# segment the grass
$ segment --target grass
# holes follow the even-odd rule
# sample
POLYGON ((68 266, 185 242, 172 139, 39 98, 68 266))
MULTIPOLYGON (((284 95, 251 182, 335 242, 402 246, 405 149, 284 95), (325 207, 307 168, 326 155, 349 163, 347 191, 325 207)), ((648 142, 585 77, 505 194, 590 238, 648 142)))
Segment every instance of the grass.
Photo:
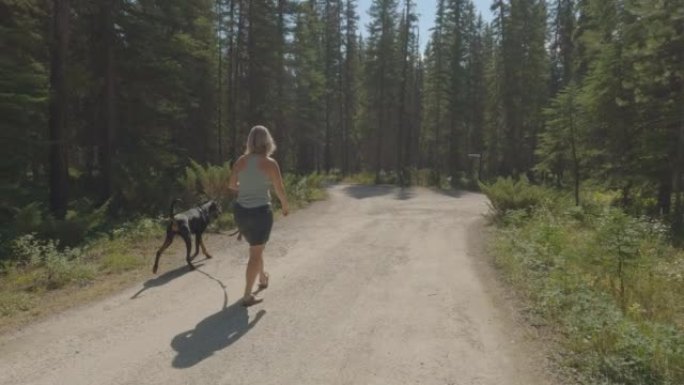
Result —
MULTIPOLYGON (((110 231, 92 237, 76 248, 60 248, 55 241, 38 238, 32 234, 26 234, 13 240, 10 258, 0 261, 0 332, 84 302, 94 300, 123 288, 148 276, 152 258, 164 234, 165 219, 139 218, 110 231)), ((312 201, 324 199, 326 195, 323 184, 328 180, 320 174, 302 177, 286 176, 286 188, 292 209, 305 206, 312 201)), ((223 213, 214 223, 211 230, 218 231, 235 228, 229 204, 223 213)))
POLYGON ((114 273, 122 273, 128 271, 133 270, 143 265, 143 261, 139 258, 128 253, 113 253, 105 256, 101 261, 101 269, 107 272, 114 273))
POLYGON ((557 332, 563 353, 559 364, 575 371, 578 382, 586 384, 671 385, 684 384, 684 252, 671 246, 666 228, 657 222, 631 217, 597 199, 586 197, 584 206, 576 207, 564 195, 535 187, 531 192, 523 185, 513 187, 505 181, 497 185, 486 187, 495 210, 498 225, 492 251, 500 268, 508 279, 529 301, 536 317, 541 317, 557 332), (509 198, 502 192, 513 189, 521 194, 509 198), (521 199, 522 195, 535 199, 521 199))

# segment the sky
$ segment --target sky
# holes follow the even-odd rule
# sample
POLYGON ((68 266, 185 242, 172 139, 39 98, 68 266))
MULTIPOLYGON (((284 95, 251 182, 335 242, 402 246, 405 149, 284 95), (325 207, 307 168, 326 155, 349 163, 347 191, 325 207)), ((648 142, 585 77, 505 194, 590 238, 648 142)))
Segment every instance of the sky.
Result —
MULTIPOLYGON (((416 0, 416 11, 419 17, 420 42, 422 49, 424 49, 432 27, 434 23, 437 0, 416 0)), ((362 35, 367 36, 367 29, 366 25, 369 23, 368 10, 372 0, 358 0, 358 11, 360 15, 360 20, 362 27, 362 35)), ((490 10, 491 0, 473 0, 478 11, 481 12, 485 21, 490 21, 492 17, 490 10)))

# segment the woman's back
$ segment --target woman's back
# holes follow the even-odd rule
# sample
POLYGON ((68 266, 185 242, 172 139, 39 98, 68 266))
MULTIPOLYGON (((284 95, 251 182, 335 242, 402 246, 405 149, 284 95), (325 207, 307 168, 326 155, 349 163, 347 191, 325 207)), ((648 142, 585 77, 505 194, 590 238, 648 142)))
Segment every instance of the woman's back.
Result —
POLYGON ((253 154, 245 156, 245 165, 243 169, 238 171, 237 177, 239 185, 237 203, 244 208, 252 208, 270 205, 271 201, 270 190, 271 182, 269 177, 260 165, 260 162, 269 160, 253 154))

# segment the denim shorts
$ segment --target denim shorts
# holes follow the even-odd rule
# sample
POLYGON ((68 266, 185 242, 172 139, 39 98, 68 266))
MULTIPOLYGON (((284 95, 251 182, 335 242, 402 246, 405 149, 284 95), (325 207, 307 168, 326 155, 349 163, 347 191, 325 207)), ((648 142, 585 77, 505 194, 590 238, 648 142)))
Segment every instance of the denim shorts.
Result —
POLYGON ((234 219, 241 234, 246 239, 250 246, 257 246, 266 244, 268 242, 273 224, 273 213, 270 205, 267 205, 254 208, 246 208, 234 202, 234 219))

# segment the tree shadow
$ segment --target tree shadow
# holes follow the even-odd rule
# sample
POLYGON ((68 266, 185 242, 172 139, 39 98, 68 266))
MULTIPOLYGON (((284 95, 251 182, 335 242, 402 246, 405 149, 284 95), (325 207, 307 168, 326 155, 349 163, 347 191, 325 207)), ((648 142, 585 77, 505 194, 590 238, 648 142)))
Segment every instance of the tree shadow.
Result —
POLYGON ((429 190, 438 194, 447 196, 455 198, 459 198, 463 196, 468 193, 468 192, 464 190, 448 189, 444 189, 433 187, 429 190))
POLYGON ((344 192, 348 195, 356 199, 362 199, 369 198, 391 194, 396 188, 395 186, 387 185, 349 185, 344 188, 344 192))
MULTIPOLYGON (((192 271, 189 266, 185 265, 167 272, 154 278, 148 280, 144 283, 142 288, 129 299, 135 299, 141 295, 145 291, 152 288, 161 286, 166 284, 173 280, 182 276, 192 271)), ((197 268, 203 266, 203 264, 199 264, 194 266, 197 268)))
POLYGON ((414 198, 416 194, 414 190, 410 188, 405 187, 401 187, 396 194, 396 199, 401 200, 408 200, 414 198))
POLYGON ((243 307, 240 299, 229 306, 224 306, 220 311, 209 316, 198 323, 193 330, 189 330, 179 334, 172 339, 171 346, 177 353, 172 362, 173 368, 190 368, 219 351, 228 347, 238 340, 254 327, 265 314, 266 310, 260 310, 250 322, 247 308, 243 307))

